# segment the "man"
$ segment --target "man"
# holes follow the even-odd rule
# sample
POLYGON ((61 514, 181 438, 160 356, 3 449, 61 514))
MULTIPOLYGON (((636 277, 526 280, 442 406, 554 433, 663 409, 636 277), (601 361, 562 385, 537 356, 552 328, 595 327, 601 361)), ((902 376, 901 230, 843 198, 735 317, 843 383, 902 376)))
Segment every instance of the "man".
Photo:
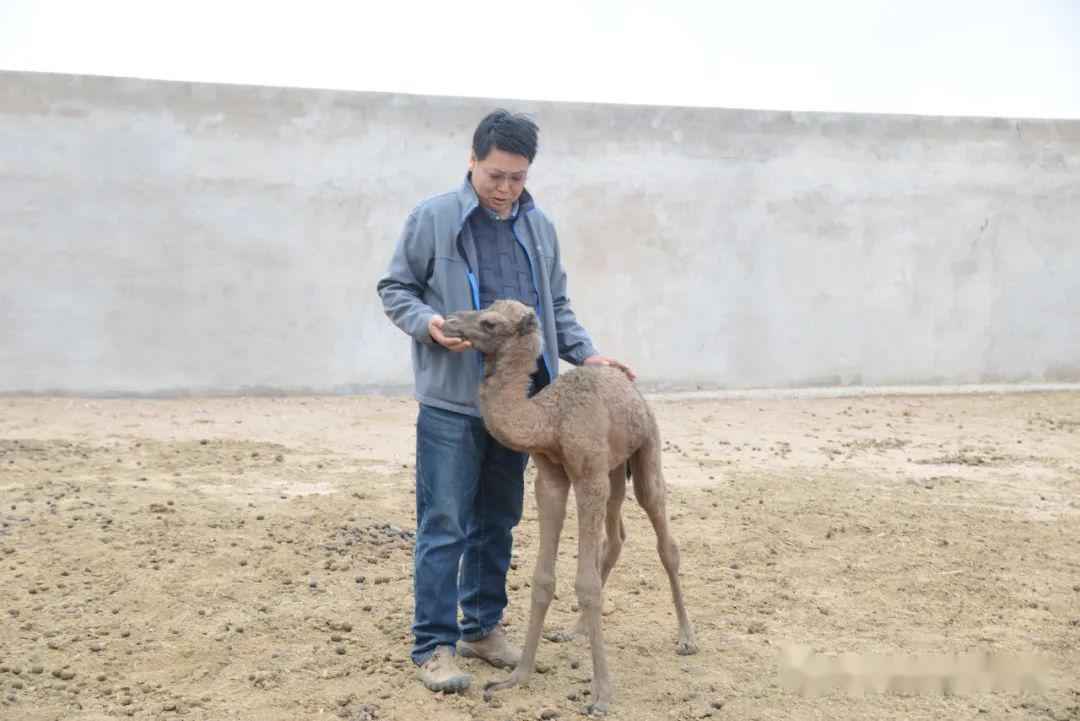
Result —
POLYGON ((485 117, 475 130, 467 175, 459 189, 424 201, 409 215, 385 277, 377 285, 387 316, 411 338, 416 397, 421 405, 417 422, 416 493, 417 528, 414 567, 414 644, 411 654, 422 682, 429 690, 451 692, 467 689, 471 678, 456 665, 455 653, 480 658, 498 667, 514 667, 520 658, 520 650, 509 643, 500 625, 507 601, 505 583, 511 555, 512 530, 521 519, 526 456, 503 447, 486 432, 476 403, 482 376, 482 359, 467 351, 469 342, 442 334, 444 316, 457 310, 482 309, 498 299, 514 298, 534 308, 542 326, 543 348, 531 390, 535 393, 557 376, 559 357, 575 365, 615 365, 634 378, 628 366, 598 354, 570 307, 555 228, 524 187, 537 147, 538 126, 525 116, 498 109, 485 117))

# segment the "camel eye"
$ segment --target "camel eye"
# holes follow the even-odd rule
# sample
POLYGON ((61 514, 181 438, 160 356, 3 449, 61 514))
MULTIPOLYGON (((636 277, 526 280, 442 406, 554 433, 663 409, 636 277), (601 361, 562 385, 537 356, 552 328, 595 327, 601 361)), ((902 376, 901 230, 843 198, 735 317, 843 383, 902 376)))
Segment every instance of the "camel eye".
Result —
POLYGON ((496 329, 496 324, 493 320, 485 319, 481 320, 480 324, 483 329, 487 331, 492 331, 496 329))

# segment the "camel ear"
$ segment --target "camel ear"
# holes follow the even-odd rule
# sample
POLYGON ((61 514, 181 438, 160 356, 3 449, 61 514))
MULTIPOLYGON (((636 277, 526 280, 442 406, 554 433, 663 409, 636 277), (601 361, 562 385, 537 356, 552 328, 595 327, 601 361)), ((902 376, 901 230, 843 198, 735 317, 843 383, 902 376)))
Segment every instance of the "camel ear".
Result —
POLYGON ((517 328, 517 334, 522 336, 530 334, 534 332, 538 329, 538 321, 535 312, 531 310, 519 321, 517 328))

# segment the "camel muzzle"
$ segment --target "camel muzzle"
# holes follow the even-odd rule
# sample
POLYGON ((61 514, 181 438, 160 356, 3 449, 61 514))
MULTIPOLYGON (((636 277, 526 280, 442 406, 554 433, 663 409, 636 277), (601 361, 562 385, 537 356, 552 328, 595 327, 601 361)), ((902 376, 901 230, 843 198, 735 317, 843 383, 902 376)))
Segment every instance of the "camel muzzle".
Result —
POLYGON ((475 314, 475 311, 461 311, 449 315, 445 319, 443 327, 443 331, 445 335, 453 337, 463 337, 463 333, 467 324, 466 315, 475 314))

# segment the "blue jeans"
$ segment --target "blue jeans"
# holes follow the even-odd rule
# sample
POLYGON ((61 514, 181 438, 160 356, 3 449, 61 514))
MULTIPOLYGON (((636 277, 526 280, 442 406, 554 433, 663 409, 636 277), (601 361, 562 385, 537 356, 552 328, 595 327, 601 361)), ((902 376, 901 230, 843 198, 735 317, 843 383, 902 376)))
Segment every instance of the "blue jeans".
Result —
POLYGON ((415 663, 423 664, 439 645, 455 646, 459 639, 477 640, 498 626, 507 603, 505 584, 511 556, 512 530, 521 520, 527 455, 509 450, 490 437, 481 419, 421 404, 417 424, 417 479, 416 498, 417 529, 414 559, 414 644, 411 655, 415 663), (462 621, 458 622, 458 606, 462 610, 462 621))

